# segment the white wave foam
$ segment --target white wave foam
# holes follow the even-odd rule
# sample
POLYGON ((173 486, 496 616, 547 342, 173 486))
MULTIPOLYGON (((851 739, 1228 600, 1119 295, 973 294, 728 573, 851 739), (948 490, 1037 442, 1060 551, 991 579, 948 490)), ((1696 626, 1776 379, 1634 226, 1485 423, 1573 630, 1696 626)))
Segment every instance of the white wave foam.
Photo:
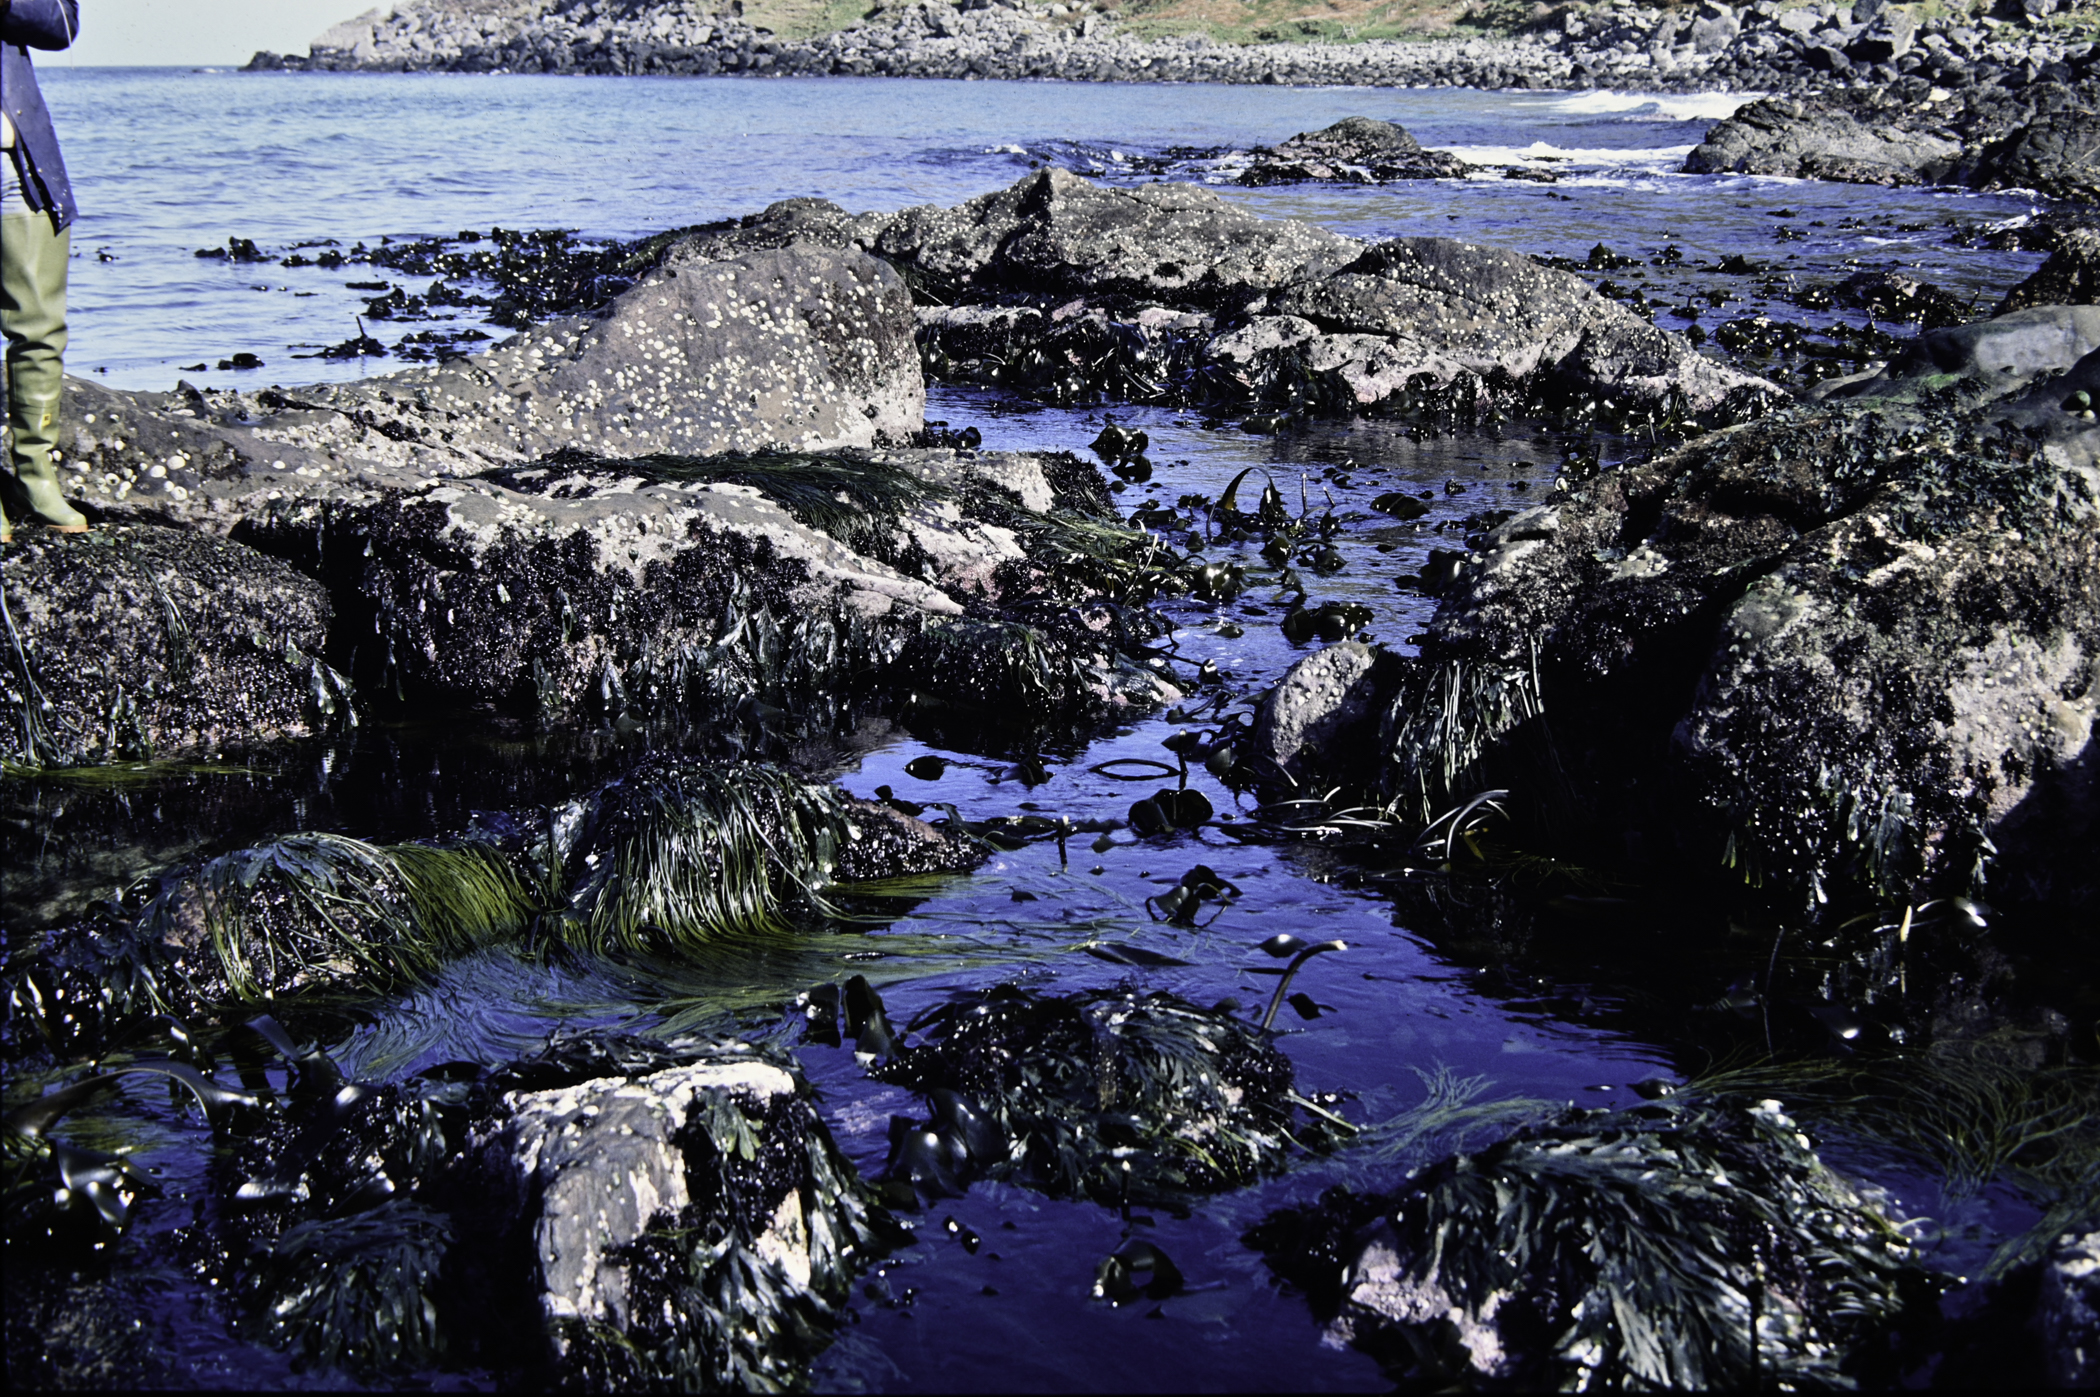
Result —
POLYGON ((1451 151, 1470 164, 1495 167, 1517 164, 1556 170, 1634 169, 1646 172, 1675 172, 1693 147, 1689 146, 1626 148, 1568 148, 1537 141, 1528 146, 1453 146, 1451 151))
POLYGON ((1763 94, 1718 93, 1654 95, 1600 90, 1584 93, 1549 103, 1546 110, 1563 115, 1619 116, 1626 119, 1678 122, 1696 120, 1725 120, 1763 94))

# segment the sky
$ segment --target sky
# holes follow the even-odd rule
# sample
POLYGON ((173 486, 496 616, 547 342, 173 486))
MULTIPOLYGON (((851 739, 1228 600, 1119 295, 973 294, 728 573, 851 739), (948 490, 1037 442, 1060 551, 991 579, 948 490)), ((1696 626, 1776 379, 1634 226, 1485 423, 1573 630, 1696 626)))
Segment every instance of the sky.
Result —
POLYGON ((81 32, 70 51, 35 54, 38 65, 125 66, 129 65, 222 66, 244 64, 259 49, 305 54, 311 41, 332 25, 375 8, 390 8, 386 0, 80 0, 81 32))

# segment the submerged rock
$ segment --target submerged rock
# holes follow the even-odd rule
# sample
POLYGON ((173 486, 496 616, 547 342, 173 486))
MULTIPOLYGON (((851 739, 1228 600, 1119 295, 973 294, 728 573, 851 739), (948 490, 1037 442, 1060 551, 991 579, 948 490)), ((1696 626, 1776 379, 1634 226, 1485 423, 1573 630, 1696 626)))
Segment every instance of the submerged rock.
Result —
POLYGON ((1905 1238, 1882 1212, 1824 1166, 1776 1101, 1750 1107, 1673 1104, 1622 1112, 1572 1111, 1550 1124, 1526 1127, 1494 1147, 1436 1162, 1391 1195, 1331 1189, 1315 1207, 1275 1214, 1247 1235, 1278 1273, 1308 1292, 1331 1337, 1369 1352, 1403 1386, 1440 1390, 1452 1384, 1489 1384, 1527 1390, 1851 1385, 1853 1350, 1899 1315, 1906 1285, 1922 1277, 1905 1238))
POLYGON ((1301 133, 1273 148, 1258 148, 1237 181, 1242 185, 1259 186, 1306 181, 1382 183, 1408 179, 1464 178, 1472 167, 1451 152, 1426 150, 1399 124, 1363 117, 1347 117, 1320 131, 1301 133))
MULTIPOLYGON (((2040 308, 1924 336, 1885 374, 1830 399, 1699 438, 1652 461, 1608 471, 1486 533, 1455 566, 1417 660, 1403 667, 1373 723, 1360 723, 1319 766, 1316 780, 1370 786, 1424 823, 1488 786, 1515 791, 1536 835, 1595 860, 1656 872, 1710 869, 1812 916, 1868 898, 1894 905, 1989 887, 1992 899, 2080 908, 2100 895, 2081 850, 2100 827, 2092 722, 2100 691, 2099 433, 2088 415, 2100 363, 2089 309, 2040 308), (1383 774, 1362 777, 1370 752, 1383 774)), ((1298 755, 1274 749, 1257 756, 1284 768, 1298 755)))
POLYGON ((333 610, 326 590, 281 562, 220 538, 177 530, 123 527, 77 538, 29 530, 0 560, 8 625, 8 647, 0 694, 7 718, 0 748, 8 760, 29 765, 67 765, 202 754, 310 735, 351 718, 349 683, 325 662, 333 610))

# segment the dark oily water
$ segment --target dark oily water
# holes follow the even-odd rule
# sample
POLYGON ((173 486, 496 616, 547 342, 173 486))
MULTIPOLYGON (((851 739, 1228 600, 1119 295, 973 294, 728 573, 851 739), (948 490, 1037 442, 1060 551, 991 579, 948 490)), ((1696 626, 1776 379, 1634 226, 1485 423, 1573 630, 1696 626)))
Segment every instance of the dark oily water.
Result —
MULTIPOLYGON (((1176 749, 1247 708, 1294 661, 1346 633, 1406 650, 1436 603, 1395 585, 1504 516, 1546 498, 1570 456, 1625 457, 1644 443, 1571 437, 1524 421, 1439 436, 1376 420, 1278 422, 1140 407, 1064 408, 936 384, 926 415, 995 449, 1101 449, 1120 513, 1214 564, 1212 595, 1160 602, 1175 629, 1158 663, 1191 693, 1175 711, 1038 751, 906 719, 794 754, 799 767, 851 790, 978 822, 1030 815, 1094 827, 997 851, 972 875, 919 879, 852 906, 863 918, 837 933, 723 946, 685 958, 482 949, 401 995, 320 997, 282 1015, 352 1077, 385 1082, 461 1060, 492 1064, 530 1055, 558 1029, 737 1032, 788 1046, 819 1091, 818 1111, 847 1158, 873 1177, 926 1104, 842 1047, 804 1039, 806 991, 864 977, 906 1043, 930 1040, 907 1025, 954 996, 1013 981, 1042 996, 1161 990, 1272 1028, 1302 1091, 1359 1125, 1469 1098, 1623 1107, 1728 1055, 1843 1046, 1845 1025, 1761 1005, 1753 981, 1775 948, 1763 929, 1721 939, 1725 953, 1694 964, 1619 916, 1621 888, 1582 887, 1592 937, 1525 956, 1449 938, 1363 865, 1256 819, 1252 799, 1176 749), (1230 490, 1249 513, 1269 490, 1286 517, 1334 521, 1285 565, 1217 535, 1214 507, 1230 490), (1282 984, 1298 947, 1347 945, 1309 958, 1282 984)), ((198 383, 307 382, 372 374, 395 359, 283 361, 367 332, 392 347, 400 331, 351 320, 394 286, 426 299, 433 279, 359 263, 282 267, 293 246, 563 227, 608 242, 817 194, 854 209, 957 202, 1050 161, 1110 179, 1196 178, 1267 215, 1302 217, 1363 237, 1439 232, 1590 266, 1673 328, 1711 326, 1721 351, 1794 379, 1884 356, 1857 333, 1785 359, 1719 324, 1758 317, 1863 331, 1872 313, 1801 295, 1861 270, 1908 269, 1966 303, 1989 304, 2039 258, 1967 245, 1979 231, 2029 212, 2017 198, 1673 175, 1683 150, 1732 104, 1570 96, 928 83, 251 77, 163 72, 53 72, 49 84, 90 209, 76 238, 74 367, 120 386, 167 387, 181 365, 254 352, 267 369, 192 372, 198 383), (1235 188, 1226 154, 1356 114, 1399 119, 1427 144, 1557 179, 1477 178, 1384 188, 1235 188), (247 238, 267 261, 193 256, 247 238)), ((1073 1199, 984 1180, 906 1211, 913 1235, 855 1283, 847 1322, 810 1374, 820 1390, 1371 1389, 1388 1385, 1371 1358, 1333 1343, 1241 1235, 1334 1184, 1382 1191, 1455 1142, 1374 1135, 1326 1157, 1293 1151, 1283 1174, 1176 1208, 1073 1199)), ((540 734, 477 717, 419 725, 377 715, 347 736, 209 763, 7 779, 9 935, 54 924, 184 862, 302 829, 383 843, 460 834, 500 813, 545 811, 629 768, 657 742, 647 731, 540 734)), ((75 1381, 215 1386, 344 1386, 350 1379, 249 1340, 177 1231, 210 1207, 210 1131, 179 1085, 130 1076, 55 1131, 80 1147, 123 1151, 156 1182, 123 1238, 59 1294, 10 1295, 9 1353, 66 1345, 75 1381)), ((1971 1275, 2037 1211, 1994 1177, 1951 1190, 1885 1137, 1836 1140, 1829 1157, 1941 1225, 1921 1232, 1934 1265, 1971 1275)), ((485 1386, 499 1372, 439 1365, 417 1382, 485 1386)), ((1663 915, 1704 936, 1716 914, 1693 906, 1663 915)), ((48 1076, 10 1078, 9 1106, 45 1090, 48 1076)), ((1524 1116, 1480 1121, 1478 1144, 1524 1116)), ((283 1090, 281 1062, 254 1068, 283 1090)))

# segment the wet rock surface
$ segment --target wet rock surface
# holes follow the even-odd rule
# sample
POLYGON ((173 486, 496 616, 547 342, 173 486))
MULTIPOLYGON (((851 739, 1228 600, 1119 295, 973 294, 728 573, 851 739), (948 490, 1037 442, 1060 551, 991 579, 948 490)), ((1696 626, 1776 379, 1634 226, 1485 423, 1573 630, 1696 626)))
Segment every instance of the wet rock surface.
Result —
POLYGON ((325 589, 278 561, 214 536, 127 526, 84 537, 26 535, 0 560, 9 629, 4 692, 7 760, 32 765, 63 765, 177 757, 308 736, 349 720, 353 697, 348 682, 324 661, 334 608, 325 589))
POLYGON ((2100 1234, 2065 1235, 2052 1250, 2044 1266, 2036 1318, 2048 1378, 2055 1387, 2075 1389, 2092 1385, 2100 1376, 2100 1234))
POLYGON ((1349 117, 1317 132, 1300 133, 1272 149, 1258 149, 1237 182, 1254 186, 1307 181, 1381 183, 1407 179, 1463 177, 1471 167, 1450 152, 1426 150, 1398 124, 1362 117, 1349 117))
MULTIPOLYGON (((1990 887, 1997 898, 2085 907, 2096 892, 2067 851, 2088 836, 2094 807, 2091 724, 2096 653, 2093 450, 2100 437, 2087 416, 2095 331, 2088 308, 2039 308, 1979 324, 1927 333, 1879 378, 1596 478, 1479 536, 1478 550, 1457 563, 1418 660, 1396 685, 1376 732, 1366 723, 1321 777, 1346 772, 1367 746, 1390 763, 1377 786, 1425 822, 1486 786, 1518 791, 1538 822, 1596 858, 1683 863, 1746 882, 1810 915, 1860 896, 1909 901, 1990 887), (1588 827, 1628 831, 1619 849, 1585 843, 1588 827)), ((1295 753, 1262 754, 1283 768, 1295 753)))
POLYGON ((1904 1282, 1917 1274, 1891 1221, 1821 1163, 1775 1101, 1754 1106, 1652 1108, 1623 1113, 1571 1112, 1559 1121, 1526 1127, 1484 1151, 1447 1157, 1415 1175, 1401 1193, 1361 1195, 1337 1187, 1312 1208, 1275 1214, 1247 1236, 1279 1274, 1306 1290, 1334 1341, 1363 1347, 1403 1387, 1474 1381, 1535 1389, 1581 1384, 1710 1387, 1776 1377, 1781 1383, 1848 1383, 1847 1359, 1861 1339, 1902 1312, 1904 1282))

